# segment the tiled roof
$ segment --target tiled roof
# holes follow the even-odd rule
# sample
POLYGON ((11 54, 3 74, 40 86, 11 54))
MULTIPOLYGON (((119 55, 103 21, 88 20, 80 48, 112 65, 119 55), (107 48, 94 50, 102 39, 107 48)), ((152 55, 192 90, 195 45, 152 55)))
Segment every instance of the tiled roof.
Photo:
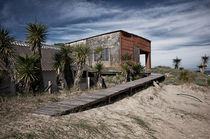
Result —
MULTIPOLYGON (((55 53, 59 51, 61 49, 57 46, 51 45, 43 45, 42 48, 41 52, 42 54, 41 65, 42 63, 42 70, 45 71, 53 71, 55 70, 54 65, 54 57, 55 53)), ((13 42, 12 42, 15 53, 16 56, 20 55, 24 55, 26 54, 31 55, 33 54, 31 50, 30 49, 30 44, 22 41, 15 41, 13 42)), ((5 64, 0 59, 0 71, 2 70, 6 70, 5 64)), ((85 65, 85 70, 90 71, 92 71, 92 68, 88 67, 90 66, 85 65)), ((77 65, 76 67, 74 63, 73 66, 72 64, 73 70, 77 70, 77 65)))
MULTIPOLYGON (((50 71, 55 70, 54 65, 54 58, 53 58, 55 53, 60 50, 60 48, 56 46, 50 45, 43 45, 42 48, 42 52, 41 50, 42 56, 41 62, 42 64, 42 70, 45 71, 50 71)), ((30 49, 30 44, 22 41, 15 41, 13 42, 12 42, 15 53, 16 56, 21 55, 22 55, 26 54, 31 55, 33 54, 31 50, 30 49)), ((3 62, 0 59, 0 70, 6 70, 6 69, 3 62)))

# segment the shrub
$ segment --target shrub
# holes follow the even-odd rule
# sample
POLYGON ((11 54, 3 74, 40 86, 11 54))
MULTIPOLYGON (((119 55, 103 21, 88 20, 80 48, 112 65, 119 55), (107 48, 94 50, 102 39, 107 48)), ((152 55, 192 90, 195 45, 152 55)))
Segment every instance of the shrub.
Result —
POLYGON ((179 76, 179 80, 183 81, 184 82, 188 82, 190 79, 190 75, 189 71, 185 70, 181 70, 183 71, 180 71, 179 76))
POLYGON ((144 67, 142 65, 138 64, 134 64, 133 67, 134 76, 135 75, 139 75, 144 71, 144 67))
POLYGON ((207 80, 207 83, 209 87, 210 85, 210 76, 207 80))

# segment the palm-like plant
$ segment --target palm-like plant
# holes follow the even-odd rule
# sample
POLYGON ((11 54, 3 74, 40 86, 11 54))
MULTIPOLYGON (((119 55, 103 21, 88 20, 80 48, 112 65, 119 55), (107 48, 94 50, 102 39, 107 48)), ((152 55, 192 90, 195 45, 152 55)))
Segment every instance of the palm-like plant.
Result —
POLYGON ((72 51, 72 47, 68 47, 62 46, 59 52, 55 54, 54 59, 55 62, 54 65, 58 72, 58 78, 62 78, 61 79, 67 89, 69 89, 73 82, 71 66, 72 60, 71 56, 73 49, 72 51))
POLYGON ((27 24, 26 31, 27 29, 27 34, 26 32, 28 42, 31 44, 31 47, 30 47, 34 54, 38 56, 39 60, 37 63, 38 69, 39 69, 38 86, 39 90, 42 90, 43 88, 43 79, 42 74, 41 57, 42 57, 41 52, 42 43, 46 41, 47 31, 47 27, 43 25, 39 24, 36 22, 33 24, 27 24))
POLYGON ((134 63, 130 61, 132 57, 130 54, 126 53, 122 55, 121 58, 122 62, 121 67, 122 72, 125 76, 125 79, 127 82, 131 80, 131 76, 132 68, 134 64, 134 63))
POLYGON ((144 67, 140 64, 134 64, 132 68, 133 74, 132 72, 133 79, 138 79, 142 77, 141 73, 144 71, 144 67))
POLYGON ((97 64, 96 62, 95 69, 97 76, 97 87, 100 88, 105 88, 106 86, 104 82, 104 79, 102 77, 102 71, 104 70, 104 66, 103 63, 99 62, 97 64))
POLYGON ((31 50, 40 57, 41 57, 41 47, 42 47, 41 43, 44 43, 46 41, 47 31, 47 27, 43 25, 39 24, 36 22, 33 24, 27 24, 26 31, 27 29, 27 39, 28 41, 31 45, 31 50))
POLYGON ((181 61, 181 58, 180 60, 177 56, 175 59, 173 59, 174 68, 177 69, 178 69, 181 61))
POLYGON ((131 60, 132 59, 132 55, 127 53, 126 53, 121 56, 121 60, 126 62, 131 60))
POLYGON ((7 67, 10 65, 10 60, 13 56, 14 55, 13 50, 13 48, 11 44, 13 40, 13 38, 9 36, 9 32, 7 30, 0 26, 0 57, 4 62, 7 67))
POLYGON ((209 59, 209 57, 205 55, 206 56, 202 56, 203 63, 203 67, 206 68, 207 67, 207 63, 209 59))
POLYGON ((204 72, 204 68, 202 64, 198 65, 200 66, 197 66, 202 74, 204 72))
POLYGON ((74 88, 75 90, 79 90, 80 89, 79 87, 79 83, 82 77, 83 72, 84 70, 84 66, 86 62, 86 58, 87 58, 91 51, 90 47, 85 45, 81 45, 79 46, 75 46, 74 49, 74 58, 76 62, 77 68, 78 69, 76 73, 76 76, 74 80, 74 88))
POLYGON ((102 46, 98 46, 100 47, 96 47, 94 50, 95 55, 96 53, 96 58, 97 64, 100 60, 101 61, 102 56, 102 52, 104 49, 104 47, 102 46))
POLYGON ((23 82, 23 86, 24 90, 25 93, 29 93, 31 86, 32 82, 37 80, 37 76, 36 76, 39 70, 37 66, 36 67, 36 63, 37 63, 39 59, 38 57, 33 55, 33 56, 24 55, 22 56, 18 56, 17 59, 16 67, 17 73, 18 78, 19 82, 23 82))

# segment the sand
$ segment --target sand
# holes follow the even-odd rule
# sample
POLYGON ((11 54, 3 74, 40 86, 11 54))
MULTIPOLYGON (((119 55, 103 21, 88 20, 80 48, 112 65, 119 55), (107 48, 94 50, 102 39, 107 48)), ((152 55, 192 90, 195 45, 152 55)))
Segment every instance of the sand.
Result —
POLYGON ((27 113, 22 117, 5 125, 4 126, 0 133, 4 136, 10 136, 8 132, 13 133, 16 137, 22 134, 22 136, 27 138, 30 134, 31 137, 48 138, 121 138, 126 138, 137 139, 141 138, 145 139, 149 138, 174 139, 181 138, 198 139, 210 139, 210 90, 206 87, 202 87, 192 84, 186 84, 177 86, 173 85, 163 85, 150 87, 131 96, 116 102, 102 107, 96 108, 81 112, 62 116, 53 117, 34 115, 27 113), (202 102, 192 97, 177 95, 177 94, 188 94, 196 97, 202 101, 202 102))

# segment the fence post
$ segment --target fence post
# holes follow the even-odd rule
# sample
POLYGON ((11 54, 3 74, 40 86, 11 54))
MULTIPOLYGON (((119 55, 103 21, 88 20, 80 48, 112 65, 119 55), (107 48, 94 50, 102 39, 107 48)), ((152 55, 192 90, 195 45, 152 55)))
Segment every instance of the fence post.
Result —
POLYGON ((88 83, 87 81, 88 85, 88 91, 90 88, 90 77, 87 77, 88 83))
POLYGON ((52 92, 52 82, 50 81, 48 81, 48 86, 49 88, 48 91, 50 95, 52 92))

